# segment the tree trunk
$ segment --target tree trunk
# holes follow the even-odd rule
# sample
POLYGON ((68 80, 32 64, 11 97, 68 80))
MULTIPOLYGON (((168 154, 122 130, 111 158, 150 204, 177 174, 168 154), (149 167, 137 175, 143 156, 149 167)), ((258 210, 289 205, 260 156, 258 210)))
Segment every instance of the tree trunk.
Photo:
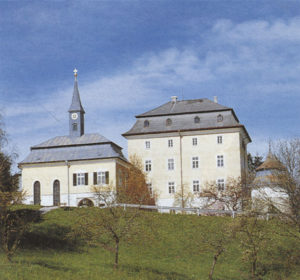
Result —
POLYGON ((115 250, 115 258, 114 269, 118 269, 118 265, 119 251, 119 241, 120 240, 116 239, 115 250))
POLYGON ((256 278, 256 258, 252 263, 252 278, 255 280, 256 278))
POLYGON ((220 256, 223 251, 224 250, 220 250, 215 254, 213 262, 209 275, 209 280, 212 280, 213 278, 212 279, 213 275, 215 266, 219 256, 220 256))

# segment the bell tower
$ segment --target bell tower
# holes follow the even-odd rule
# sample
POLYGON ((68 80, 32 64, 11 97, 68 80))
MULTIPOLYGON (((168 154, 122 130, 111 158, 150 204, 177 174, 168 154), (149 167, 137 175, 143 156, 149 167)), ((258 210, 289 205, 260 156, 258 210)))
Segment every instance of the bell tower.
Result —
POLYGON ((83 135, 84 133, 84 116, 85 112, 82 106, 81 102, 78 88, 77 73, 78 72, 76 68, 75 68, 73 72, 74 72, 74 87, 72 101, 71 105, 68 112, 69 112, 69 135, 72 137, 79 137, 83 135))

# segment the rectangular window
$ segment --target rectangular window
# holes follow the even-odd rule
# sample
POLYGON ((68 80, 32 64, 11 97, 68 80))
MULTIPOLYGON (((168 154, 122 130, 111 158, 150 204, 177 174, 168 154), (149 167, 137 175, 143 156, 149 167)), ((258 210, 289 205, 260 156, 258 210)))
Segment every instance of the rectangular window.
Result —
POLYGON ((106 179, 105 172, 97 172, 97 185, 101 185, 106 184, 106 179))
POLYGON ((100 185, 109 184, 109 172, 107 171, 97 171, 99 172, 94 172, 93 175, 93 181, 94 185, 100 185))
POLYGON ((85 179, 86 176, 84 175, 87 173, 77 173, 77 185, 85 185, 86 184, 85 179))
POLYGON ((197 138, 192 138, 192 144, 193 146, 197 146, 197 138))
POLYGON ((145 160, 145 170, 146 172, 150 172, 152 168, 151 161, 152 160, 145 160))
POLYGON ((174 140, 170 139, 168 141, 168 147, 173 147, 173 141, 174 140))
POLYGON ((222 136, 217 136, 217 142, 218 144, 222 144, 223 143, 223 139, 222 136))
POLYGON ((225 180, 223 179, 218 179, 217 181, 217 185, 218 191, 223 191, 225 188, 225 180))
POLYGON ((217 166, 219 167, 223 167, 224 165, 224 156, 222 155, 217 155, 217 166))
POLYGON ((168 170, 174 170, 174 159, 168 159, 168 170))
POLYGON ((174 194, 175 192, 175 182, 168 182, 168 188, 169 194, 174 194))
POLYGON ((150 141, 145 141, 145 147, 146 149, 150 149, 150 141))
POLYGON ((153 195, 152 183, 147 183, 147 187, 149 192, 152 197, 153 195))
POLYGON ((195 169, 199 167, 199 161, 198 157, 192 157, 192 168, 195 169))
POLYGON ((200 187, 199 180, 193 180, 193 192, 199 192, 200 191, 200 187))

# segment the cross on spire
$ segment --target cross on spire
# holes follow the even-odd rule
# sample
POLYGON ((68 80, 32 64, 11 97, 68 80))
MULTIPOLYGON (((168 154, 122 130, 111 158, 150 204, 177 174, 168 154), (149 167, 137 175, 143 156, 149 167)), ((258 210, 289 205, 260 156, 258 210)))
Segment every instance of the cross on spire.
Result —
POLYGON ((78 70, 75 68, 73 71, 75 79, 77 79, 77 74, 78 70))

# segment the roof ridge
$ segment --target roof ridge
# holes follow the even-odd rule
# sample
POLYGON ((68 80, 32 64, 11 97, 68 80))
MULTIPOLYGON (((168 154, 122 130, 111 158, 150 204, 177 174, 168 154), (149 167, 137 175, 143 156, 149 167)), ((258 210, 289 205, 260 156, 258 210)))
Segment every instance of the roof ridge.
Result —
POLYGON ((51 138, 38 144, 31 147, 31 149, 45 148, 49 147, 66 146, 81 145, 85 145, 101 143, 111 143, 121 148, 120 146, 113 142, 113 141, 98 133, 91 133, 89 134, 84 134, 81 136, 77 137, 73 137, 69 135, 57 136, 51 138))
POLYGON ((136 118, 156 116, 171 115, 181 114, 194 113, 209 112, 218 111, 233 110, 232 108, 222 105, 213 101, 207 98, 199 98, 197 99, 179 100, 175 102, 170 101, 157 107, 142 114, 136 115, 136 118))

